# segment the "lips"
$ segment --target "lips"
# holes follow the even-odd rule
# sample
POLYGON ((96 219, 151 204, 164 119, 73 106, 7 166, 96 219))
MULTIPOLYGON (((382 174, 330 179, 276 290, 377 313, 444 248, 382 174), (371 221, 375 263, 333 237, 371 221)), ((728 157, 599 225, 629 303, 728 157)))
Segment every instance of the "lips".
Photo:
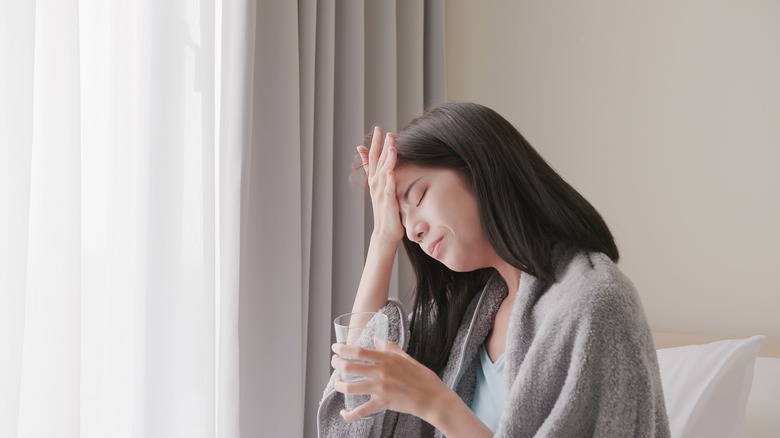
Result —
POLYGON ((427 249, 427 253, 432 257, 438 259, 440 247, 443 240, 443 237, 437 240, 429 245, 428 245, 427 249))

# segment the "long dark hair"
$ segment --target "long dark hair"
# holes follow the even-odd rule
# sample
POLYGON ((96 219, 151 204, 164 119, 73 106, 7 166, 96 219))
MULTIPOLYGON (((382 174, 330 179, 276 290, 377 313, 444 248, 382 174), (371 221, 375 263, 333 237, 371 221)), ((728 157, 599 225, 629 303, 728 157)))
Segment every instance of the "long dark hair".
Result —
MULTIPOLYGON (((617 263, 619 254, 612 235, 600 214, 585 199, 557 174, 512 125, 496 112, 484 106, 472 103, 447 103, 430 109, 409 123, 397 136, 397 166, 412 164, 422 167, 451 169, 461 176, 471 188, 476 198, 482 225, 489 242, 500 257, 511 265, 548 283, 555 283, 555 256, 561 249, 574 248, 602 252, 617 263)), ((438 374, 443 369, 468 305, 495 271, 490 267, 471 272, 455 272, 425 254, 418 244, 404 236, 403 243, 416 275, 415 300, 412 316, 409 353, 438 374)))

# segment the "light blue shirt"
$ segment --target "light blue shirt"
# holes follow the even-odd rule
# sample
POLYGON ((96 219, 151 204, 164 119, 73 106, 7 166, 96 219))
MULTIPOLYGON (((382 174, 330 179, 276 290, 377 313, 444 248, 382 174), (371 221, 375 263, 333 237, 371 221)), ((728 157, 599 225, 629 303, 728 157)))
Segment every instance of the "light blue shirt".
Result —
POLYGON ((480 365, 477 369, 477 374, 476 385, 473 399, 470 407, 474 413, 491 431, 495 432, 504 407, 506 397, 503 384, 504 368, 504 353, 494 363, 491 361, 483 344, 479 349, 480 365))

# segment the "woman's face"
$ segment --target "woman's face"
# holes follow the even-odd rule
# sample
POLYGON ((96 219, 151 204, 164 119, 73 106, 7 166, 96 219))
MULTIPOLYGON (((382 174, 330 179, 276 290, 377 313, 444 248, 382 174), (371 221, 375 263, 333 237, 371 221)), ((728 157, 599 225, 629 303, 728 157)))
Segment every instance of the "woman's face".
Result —
POLYGON ((400 207, 402 223, 410 240, 419 244, 424 252, 436 259, 454 271, 465 272, 496 265, 499 258, 485 236, 479 215, 476 199, 470 188, 457 173, 449 169, 427 168, 407 164, 396 167, 396 194, 400 207))

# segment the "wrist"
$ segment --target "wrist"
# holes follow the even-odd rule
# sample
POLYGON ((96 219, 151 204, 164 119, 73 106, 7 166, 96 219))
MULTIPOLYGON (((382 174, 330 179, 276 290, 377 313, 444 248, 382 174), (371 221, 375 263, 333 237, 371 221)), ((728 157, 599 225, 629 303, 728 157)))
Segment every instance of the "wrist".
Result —
POLYGON ((431 398, 431 403, 428 405, 429 411, 423 413, 420 417, 448 437, 492 437, 493 433, 478 419, 462 399, 453 391, 446 387, 446 392, 441 393, 437 396, 431 398))
POLYGON ((379 233, 372 233, 369 243, 369 247, 377 250, 389 252, 395 254, 396 251, 401 239, 391 236, 386 235, 379 233))
POLYGON ((454 411, 459 411, 455 407, 461 405, 465 405, 456 393, 442 383, 442 388, 437 392, 433 393, 428 401, 421 407, 420 418, 421 418, 441 431, 444 425, 451 423, 450 415, 454 411))

